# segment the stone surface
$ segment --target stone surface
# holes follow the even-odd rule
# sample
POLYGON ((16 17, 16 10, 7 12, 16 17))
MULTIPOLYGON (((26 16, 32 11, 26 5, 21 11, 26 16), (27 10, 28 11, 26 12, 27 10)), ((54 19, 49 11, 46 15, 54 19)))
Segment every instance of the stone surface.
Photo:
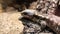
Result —
POLYGON ((24 26, 23 25, 21 21, 19 21, 19 17, 22 15, 18 12, 11 13, 13 12, 9 13, 11 12, 6 13, 4 12, 5 13, 0 13, 0 34, 22 34, 24 26))

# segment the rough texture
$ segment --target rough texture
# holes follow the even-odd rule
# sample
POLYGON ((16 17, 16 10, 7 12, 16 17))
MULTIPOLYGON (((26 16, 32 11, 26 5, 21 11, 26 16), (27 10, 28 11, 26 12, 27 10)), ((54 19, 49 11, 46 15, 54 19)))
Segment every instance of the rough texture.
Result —
MULTIPOLYGON (((50 28, 42 24, 41 26, 41 23, 34 22, 27 19, 25 18, 20 19, 21 19, 24 25, 24 31, 23 32, 24 32, 24 34, 57 34, 54 32, 50 28)), ((43 20, 42 21, 43 21, 43 20)), ((43 23, 43 22, 42 23, 43 23)))
POLYGON ((59 20, 60 16, 60 7, 59 9, 60 5, 59 2, 60 4, 60 0, 40 0, 37 7, 40 13, 41 15, 41 13, 44 14, 44 13, 49 15, 45 17, 48 17, 48 20, 46 20, 47 22, 47 26, 48 26, 58 34, 60 34, 59 31, 60 33, 60 18, 59 20))
MULTIPOLYGON (((37 13, 37 16, 36 13, 34 14, 34 12, 33 11, 31 12, 31 10, 28 9, 28 10, 25 10, 26 13, 27 13, 26 15, 23 15, 24 17, 22 18, 29 19, 29 20, 32 20, 34 22, 40 23, 42 28, 43 27, 47 25, 48 27, 51 28, 54 32, 56 32, 57 34, 60 34, 59 32, 60 32, 60 29, 59 28, 60 28, 59 26, 60 26, 60 25, 57 24, 60 24, 60 20, 59 20, 60 17, 58 17, 52 14, 49 15, 46 15, 46 16, 45 15, 41 15, 37 13), (45 22, 41 22, 41 20, 45 20, 45 22), (31 16, 30 14, 32 14, 31 16), (49 17, 47 18, 47 17, 49 17), (29 10, 29 11, 28 11, 29 10), (30 15, 30 16, 29 15, 30 15), (35 16, 34 15, 35 15, 35 16)), ((22 14, 24 14, 24 12, 22 14)), ((27 24, 26 25, 27 25, 27 24)))
POLYGON ((24 26, 23 25, 21 21, 19 21, 19 17, 22 15, 18 12, 10 13, 11 12, 7 13, 3 12, 5 13, 0 13, 0 34, 22 34, 24 26))
MULTIPOLYGON (((54 32, 56 32, 57 34, 60 34, 59 32, 60 32, 60 19, 59 18, 60 18, 60 8, 59 7, 60 7, 60 0, 38 0, 36 1, 36 0, 0 0, 1 3, 0 8, 1 8, 0 11, 3 11, 1 9, 6 9, 7 11, 6 12, 8 12, 9 14, 13 14, 15 11, 20 10, 23 8, 23 9, 26 9, 27 8, 27 9, 36 9, 38 13, 37 13, 37 15, 35 14, 36 16, 32 16, 33 18, 31 18, 31 20, 32 20, 39 23, 41 23, 41 26, 43 27, 45 23, 47 23, 47 26, 50 27, 48 29, 51 28, 54 32), (41 19, 44 20, 43 18, 45 18, 45 19, 48 18, 47 20, 45 20, 45 21, 47 21, 47 22, 44 22, 44 21, 40 22, 41 21, 41 19), (7 6, 10 6, 11 8, 9 9, 9 7, 7 8, 7 6), (15 9, 12 9, 13 6, 15 9), (10 11, 11 13, 9 13, 10 11), (17 9, 17 10, 14 10, 17 9), (47 14, 49 14, 47 15, 47 14), (7 8, 7 9, 6 8, 7 8), (11 10, 10 9, 11 9, 11 10), (38 16, 38 17, 37 16, 38 16), (37 17, 37 18, 36 18, 37 17), (39 17, 39 18, 38 17, 39 17)), ((30 22, 28 28, 26 29, 28 32, 31 32, 31 31, 28 31, 28 30, 32 30, 32 33, 34 30, 37 30, 37 29, 40 28, 39 25, 36 25, 34 24, 32 28, 29 28, 29 26, 31 26, 31 23, 30 22), (36 26, 37 29, 34 28, 36 26), (39 27, 37 28, 37 26, 39 27), (34 29, 33 29, 34 28, 34 29)), ((30 19, 31 16, 28 17, 27 15, 28 19, 30 19)), ((32 11, 30 11, 31 13, 32 11)), ((26 25, 28 25, 27 23, 26 25)), ((36 34, 35 32, 34 34, 36 34)), ((34 22, 32 23, 33 24, 34 22)), ((16 20, 14 19, 14 20, 16 20)), ((30 14, 30 13, 29 13, 30 14)), ((10 17, 10 16, 9 16, 10 17)), ((10 21, 10 20, 9 20, 10 21)), ((30 21, 30 20, 29 20, 30 21)), ((40 30, 40 29, 39 29, 40 30)))

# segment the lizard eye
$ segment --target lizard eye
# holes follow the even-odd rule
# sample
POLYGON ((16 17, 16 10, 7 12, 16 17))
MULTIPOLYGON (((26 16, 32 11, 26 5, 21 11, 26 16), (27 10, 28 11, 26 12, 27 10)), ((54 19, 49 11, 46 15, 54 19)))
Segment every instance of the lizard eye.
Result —
POLYGON ((23 11, 22 15, 28 15, 28 13, 24 12, 23 11))

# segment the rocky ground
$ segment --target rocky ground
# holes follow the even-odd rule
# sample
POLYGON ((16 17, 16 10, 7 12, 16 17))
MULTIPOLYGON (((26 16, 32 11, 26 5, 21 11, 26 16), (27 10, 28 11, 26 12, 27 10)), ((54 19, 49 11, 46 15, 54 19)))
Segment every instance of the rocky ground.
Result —
POLYGON ((13 9, 11 10, 11 8, 9 8, 9 11, 12 11, 14 12, 7 12, 0 13, 0 34, 22 34, 23 32, 24 26, 20 20, 19 22, 19 19, 21 15, 20 13, 15 11, 16 10, 13 11, 13 9))

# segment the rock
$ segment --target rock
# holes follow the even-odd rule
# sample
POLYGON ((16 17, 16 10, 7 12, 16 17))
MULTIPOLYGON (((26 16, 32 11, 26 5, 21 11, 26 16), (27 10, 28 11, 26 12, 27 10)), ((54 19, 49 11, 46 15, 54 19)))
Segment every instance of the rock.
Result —
POLYGON ((38 33, 41 34, 53 34, 51 33, 38 33))
POLYGON ((11 12, 6 13, 4 12, 5 13, 0 13, 0 34, 22 34, 24 27, 21 21, 19 21, 19 19, 21 15, 19 12, 11 13, 13 12, 9 13, 11 12))

